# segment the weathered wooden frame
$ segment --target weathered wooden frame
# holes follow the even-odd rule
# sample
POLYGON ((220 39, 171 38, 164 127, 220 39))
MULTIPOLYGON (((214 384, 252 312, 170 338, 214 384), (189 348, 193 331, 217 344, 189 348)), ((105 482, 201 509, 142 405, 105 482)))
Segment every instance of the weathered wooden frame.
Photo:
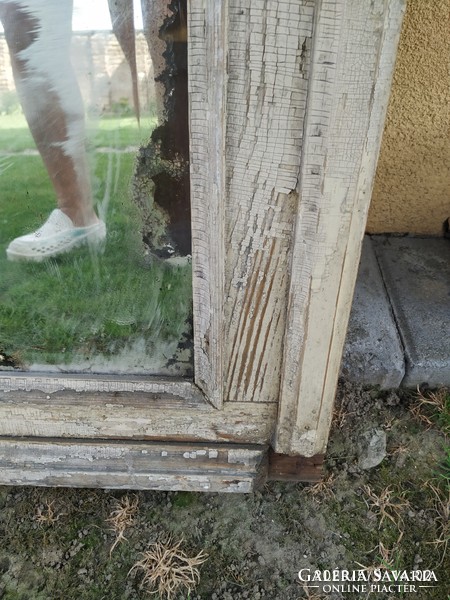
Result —
POLYGON ((226 0, 190 0, 189 27, 195 374, 195 381, 132 377, 0 373, 0 483, 236 491, 249 491, 270 475, 295 477, 295 470, 309 464, 302 478, 314 478, 327 442, 335 390, 390 85, 403 10, 402 0, 376 0, 369 4, 355 0, 226 0), (317 458, 308 463, 283 459, 279 454, 317 458), (268 458, 269 445, 277 452, 268 458))

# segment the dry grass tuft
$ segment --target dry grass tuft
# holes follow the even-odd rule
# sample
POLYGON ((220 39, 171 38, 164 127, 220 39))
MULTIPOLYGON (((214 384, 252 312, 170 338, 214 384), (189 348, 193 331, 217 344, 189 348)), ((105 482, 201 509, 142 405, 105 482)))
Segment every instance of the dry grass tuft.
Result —
POLYGON ((411 407, 411 411, 415 418, 424 423, 427 428, 432 428, 435 424, 435 419, 436 415, 445 415, 447 412, 447 419, 448 417, 449 391, 447 388, 441 388, 435 392, 429 391, 423 393, 418 386, 417 390, 415 403, 411 407))
POLYGON ((373 574, 375 570, 382 569, 391 569, 395 568, 400 554, 400 544, 403 537, 403 532, 400 532, 399 536, 393 547, 390 549, 386 547, 380 539, 378 545, 370 552, 372 553, 376 552, 377 556, 375 564, 368 566, 362 564, 358 562, 355 563, 369 574, 373 574))
POLYGON ((410 451, 409 446, 408 446, 404 444, 399 444, 399 445, 392 447, 388 453, 389 456, 394 456, 407 455, 410 451))
POLYGON ((43 505, 38 506, 36 510, 35 519, 40 525, 45 526, 43 525, 50 526, 57 522, 65 513, 59 513, 57 514, 54 508, 55 501, 51 501, 51 502, 47 500, 43 505))
POLYGON ((391 569, 396 566, 395 560, 399 553, 398 548, 403 536, 403 532, 400 532, 399 538, 397 540, 395 545, 392 549, 388 549, 381 540, 378 545, 378 551, 381 559, 380 563, 379 568, 384 568, 391 569))
POLYGON ((321 600, 323 599, 323 595, 322 595, 318 592, 313 591, 315 592, 310 591, 310 590, 306 584, 302 585, 303 592, 304 590, 306 597, 305 595, 306 600, 321 600))
POLYGON ((107 520, 105 521, 111 525, 111 530, 115 533, 116 538, 110 550, 110 555, 119 543, 126 540, 125 533, 126 529, 130 527, 134 524, 134 520, 138 510, 139 500, 137 496, 130 497, 127 495, 116 501, 116 506, 107 520))
POLYGON ((347 418, 355 415, 355 412, 349 412, 343 404, 344 403, 337 403, 334 407, 333 411, 332 422, 333 426, 341 430, 347 421, 347 418))
POLYGON ((328 499, 335 497, 333 486, 335 482, 335 475, 331 473, 321 481, 313 485, 311 485, 305 488, 304 492, 309 495, 313 496, 318 501, 328 499))
POLYGON ((447 549, 450 542, 450 490, 449 486, 444 492, 430 481, 425 483, 425 484, 432 492, 435 498, 434 504, 435 518, 435 522, 439 538, 428 543, 442 548, 442 558, 440 565, 441 565, 447 554, 447 549))
POLYGON ((386 517, 388 519, 400 530, 403 522, 400 512, 404 509, 409 507, 409 501, 405 499, 404 495, 400 494, 396 502, 394 490, 389 486, 387 487, 378 494, 368 485, 365 485, 361 488, 367 497, 366 503, 369 509, 375 510, 380 518, 379 527, 380 529, 386 517))
POLYGON ((129 576, 135 570, 142 570, 144 575, 141 584, 141 588, 145 588, 149 594, 157 594, 170 600, 182 587, 189 592, 197 585, 200 579, 199 571, 197 567, 207 560, 207 556, 202 550, 195 557, 188 557, 186 553, 180 549, 183 539, 174 544, 171 538, 166 541, 153 543, 148 550, 142 553, 143 558, 132 566, 129 572, 129 576))

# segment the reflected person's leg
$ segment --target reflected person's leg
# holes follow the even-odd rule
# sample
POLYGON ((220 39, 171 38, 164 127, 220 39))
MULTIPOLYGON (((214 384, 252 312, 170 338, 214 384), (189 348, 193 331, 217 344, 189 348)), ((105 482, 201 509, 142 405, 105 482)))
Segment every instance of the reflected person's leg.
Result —
MULTIPOLYGON (((83 103, 70 59, 72 0, 23 0, 10 1, 0 0, 0 15, 9 49, 16 86, 27 121, 56 193, 59 210, 58 228, 64 227, 65 216, 68 227, 85 228, 100 224, 93 207, 88 167, 85 152, 85 131, 83 103)), ((67 250, 62 242, 53 254, 67 250)))

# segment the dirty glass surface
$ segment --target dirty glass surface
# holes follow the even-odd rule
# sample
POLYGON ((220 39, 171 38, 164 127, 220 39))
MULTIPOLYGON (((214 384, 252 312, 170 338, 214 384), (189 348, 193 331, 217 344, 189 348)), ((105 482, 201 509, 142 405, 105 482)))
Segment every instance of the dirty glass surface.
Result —
POLYGON ((191 249, 189 197, 186 0, 40 0, 0 0, 1 31, 0 36, 0 370, 50 371, 92 373, 130 373, 192 376, 192 326, 191 249))

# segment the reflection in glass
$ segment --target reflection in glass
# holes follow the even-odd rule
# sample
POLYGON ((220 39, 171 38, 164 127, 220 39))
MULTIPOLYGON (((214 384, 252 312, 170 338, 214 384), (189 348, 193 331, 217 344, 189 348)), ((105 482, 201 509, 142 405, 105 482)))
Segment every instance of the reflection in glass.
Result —
POLYGON ((0 16, 5 33, 0 35, 0 185, 0 369, 64 370, 68 371, 191 375, 191 292, 186 0, 144 0, 133 3, 128 0, 99 0, 94 4, 87 0, 0 0, 0 16), (89 30, 90 21, 97 19, 101 29, 89 30), (72 22, 84 31, 72 31, 72 22))

